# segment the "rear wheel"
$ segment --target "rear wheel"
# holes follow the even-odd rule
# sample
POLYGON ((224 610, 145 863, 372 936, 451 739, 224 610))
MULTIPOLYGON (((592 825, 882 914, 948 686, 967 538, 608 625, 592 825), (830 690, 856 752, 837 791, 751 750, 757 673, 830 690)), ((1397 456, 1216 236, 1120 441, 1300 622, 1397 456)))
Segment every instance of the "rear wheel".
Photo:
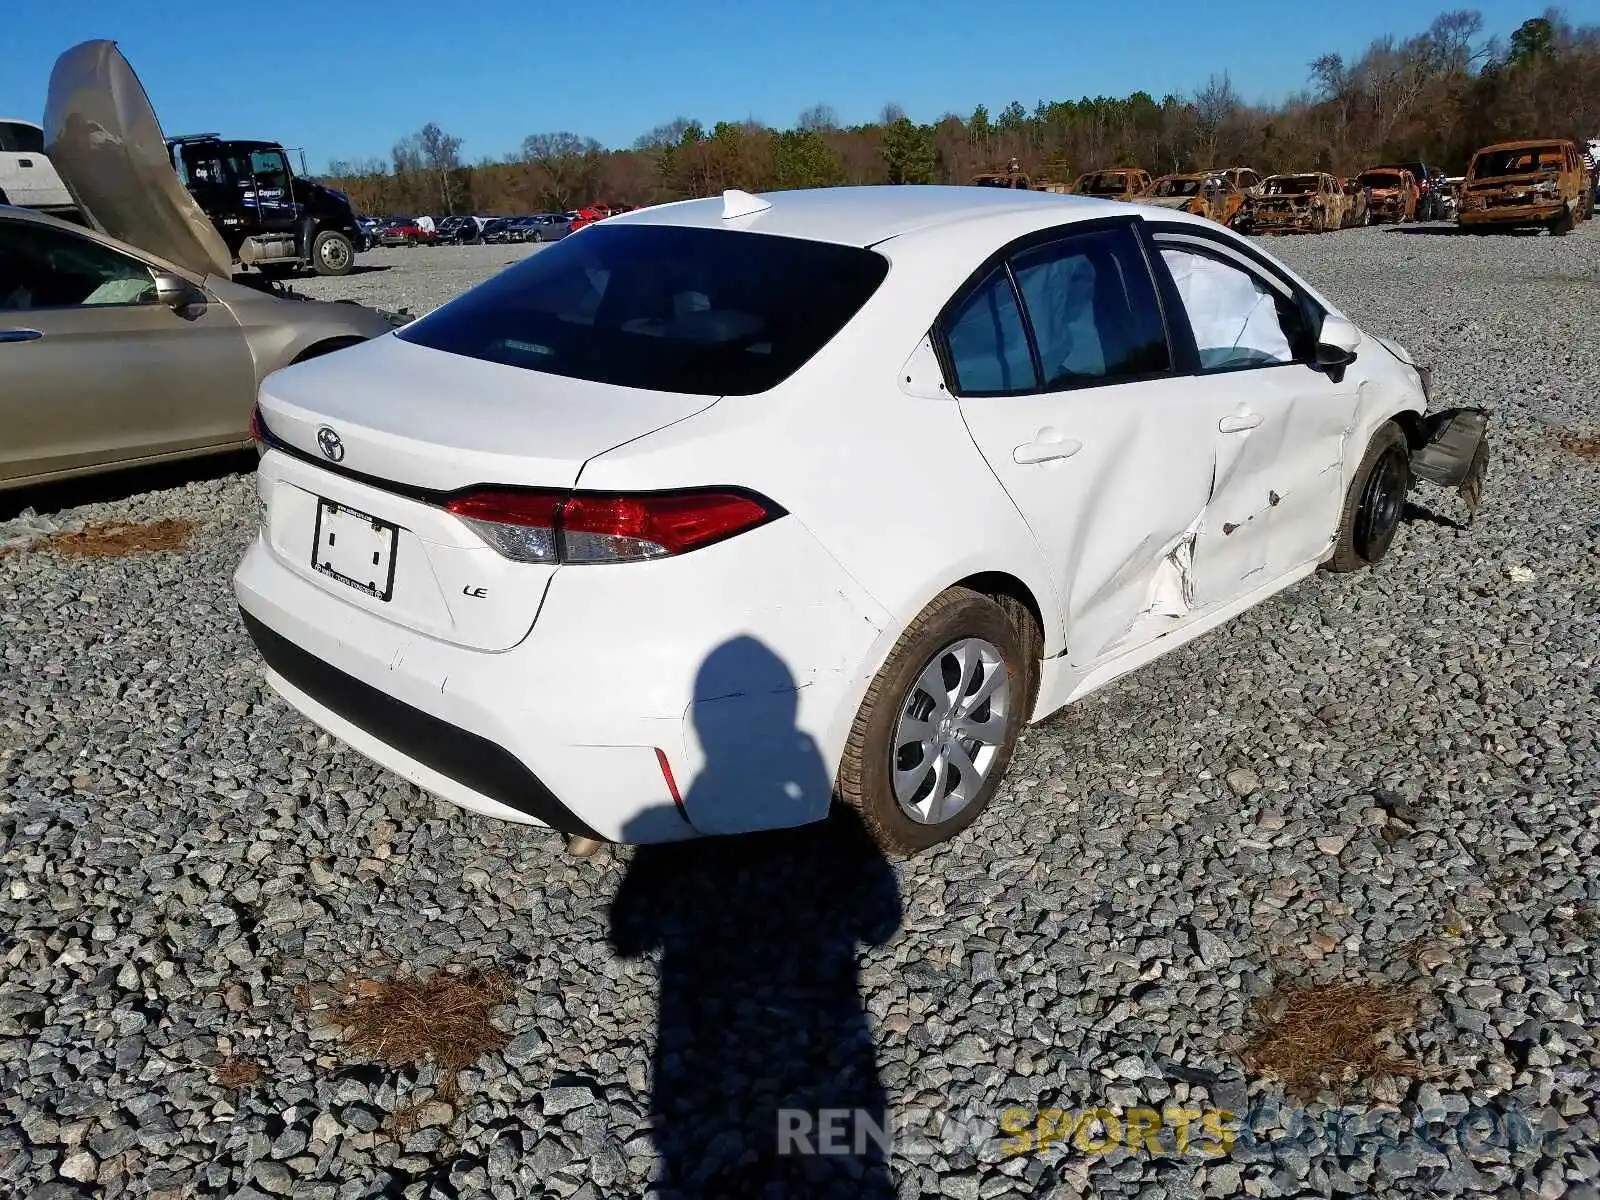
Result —
POLYGON ((840 798, 860 812, 864 823, 883 850, 899 854, 914 853, 955 836, 987 807, 1006 769, 1033 700, 1038 636, 1027 610, 1012 602, 1002 603, 965 588, 952 588, 935 599, 905 630, 866 694, 847 742, 839 776, 840 798))
POLYGON ((345 234, 334 230, 324 230, 316 235, 312 245, 312 265, 317 274, 325 276, 345 276, 353 269, 355 254, 354 244, 345 234))
POLYGON ((1410 451, 1403 431, 1391 420, 1377 430, 1353 479, 1344 503, 1332 554, 1322 567, 1333 572, 1350 572, 1375 564, 1386 554, 1398 529, 1411 482, 1410 451))

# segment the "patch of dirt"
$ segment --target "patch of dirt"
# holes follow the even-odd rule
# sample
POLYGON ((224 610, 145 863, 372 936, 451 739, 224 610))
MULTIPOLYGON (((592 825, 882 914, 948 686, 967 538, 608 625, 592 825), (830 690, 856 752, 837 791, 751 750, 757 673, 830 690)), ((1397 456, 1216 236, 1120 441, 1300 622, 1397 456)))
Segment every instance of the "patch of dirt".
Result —
POLYGON ((265 1069, 255 1060, 240 1058, 228 1058, 215 1069, 214 1080, 216 1084, 229 1090, 240 1090, 251 1086, 261 1081, 265 1076, 265 1069))
POLYGON ((112 523, 92 525, 81 530, 51 534, 37 539, 21 548, 28 552, 55 553, 70 557, 90 558, 119 557, 140 553, 174 552, 186 549, 197 524, 189 519, 168 518, 142 524, 112 523))
MULTIPOLYGON (((395 1067, 435 1063, 441 1074, 436 1097, 449 1103, 459 1095, 458 1073, 485 1054, 501 1051, 510 1037, 490 1021, 491 1010, 510 1001, 514 991, 507 975, 488 969, 455 973, 439 972, 425 977, 389 979, 346 979, 334 987, 331 1005, 321 1014, 324 1020, 341 1028, 347 1045, 365 1057, 395 1067)), ((302 1006, 309 1007, 314 1000, 307 992, 300 997, 302 1006)))
POLYGON ((1260 1028, 1242 1052, 1243 1063, 1251 1072, 1280 1080, 1290 1094, 1309 1100, 1324 1088, 1340 1093, 1354 1085, 1365 1085, 1385 1077, 1416 1075, 1418 1067, 1400 1054, 1395 1037, 1416 1022, 1417 999, 1396 989, 1370 984, 1282 986, 1255 1003, 1260 1028))
POLYGON ((1600 460, 1600 436, 1585 436, 1567 432, 1556 435, 1556 442, 1565 451, 1577 457, 1593 460, 1600 460))

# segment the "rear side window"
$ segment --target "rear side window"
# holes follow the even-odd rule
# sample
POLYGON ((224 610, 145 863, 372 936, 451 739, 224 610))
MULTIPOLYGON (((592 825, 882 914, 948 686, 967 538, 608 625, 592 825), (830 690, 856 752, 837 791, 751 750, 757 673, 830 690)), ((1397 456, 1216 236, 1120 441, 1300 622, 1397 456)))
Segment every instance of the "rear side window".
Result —
POLYGON ((842 329, 883 281, 889 265, 881 255, 860 248, 748 232, 667 226, 602 224, 554 244, 398 333, 404 340, 438 350, 542 372, 627 387, 705 395, 749 395, 769 390, 798 369, 842 329))
POLYGON ((997 268, 957 307, 947 320, 945 336, 957 391, 964 395, 1000 394, 1037 390, 1038 382, 1021 313, 1010 277, 1004 267, 997 268))

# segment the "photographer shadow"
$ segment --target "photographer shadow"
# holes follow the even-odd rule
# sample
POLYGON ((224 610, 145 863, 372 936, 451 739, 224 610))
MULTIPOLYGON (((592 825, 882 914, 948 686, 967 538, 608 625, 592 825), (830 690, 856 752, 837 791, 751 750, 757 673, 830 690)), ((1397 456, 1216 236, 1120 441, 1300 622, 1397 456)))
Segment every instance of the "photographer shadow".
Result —
MULTIPOLYGON (((882 945, 899 929, 901 909, 897 877, 852 811, 835 811, 828 820, 781 831, 637 847, 610 909, 610 944, 625 959, 660 950, 658 1024, 652 1076, 651 1118, 660 1163, 657 1196, 757 1200, 834 1196, 888 1199, 896 1194, 887 1160, 888 1105, 860 987, 857 944, 882 945)), ((696 789, 710 789, 722 805, 731 785, 746 790, 752 805, 775 804, 830 782, 816 745, 794 725, 798 698, 792 674, 773 652, 752 637, 727 642, 707 658, 696 681, 695 725, 707 762, 684 798, 688 812, 695 812, 696 789), (757 701, 749 706, 700 703, 729 699, 728 680, 757 701)))

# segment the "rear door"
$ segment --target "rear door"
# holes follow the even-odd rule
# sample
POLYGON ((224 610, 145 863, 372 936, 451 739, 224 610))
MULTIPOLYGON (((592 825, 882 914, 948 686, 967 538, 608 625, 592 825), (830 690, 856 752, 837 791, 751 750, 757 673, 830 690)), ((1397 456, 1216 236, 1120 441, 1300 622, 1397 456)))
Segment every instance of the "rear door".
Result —
POLYGON ((1069 661, 1079 667, 1135 646, 1189 615, 1188 579, 1193 545, 1213 487, 1218 413, 1215 399, 1177 374, 1148 260, 1132 219, 1077 225, 1019 245, 953 301, 940 321, 939 336, 948 379, 973 439, 1049 558, 1057 594, 1064 601, 1069 661))
POLYGON ((42 129, 25 122, 15 121, 0 121, 0 193, 13 205, 28 207, 62 207, 70 205, 72 201, 53 165, 45 155, 42 129))
POLYGON ((203 315, 188 320, 156 301, 153 275, 148 265, 83 236, 38 223, 0 220, 0 478, 15 479, 244 440, 255 383, 253 360, 240 328, 223 304, 211 303, 203 315))
POLYGON ((1282 275, 1230 240, 1192 227, 1156 227, 1153 239, 1194 338, 1199 371, 1192 385, 1222 406, 1213 434, 1217 444, 1215 485, 1194 553, 1195 600, 1201 607, 1221 603, 1322 557, 1331 541, 1344 491, 1344 439, 1356 412, 1355 380, 1312 369, 1319 310, 1282 275))

